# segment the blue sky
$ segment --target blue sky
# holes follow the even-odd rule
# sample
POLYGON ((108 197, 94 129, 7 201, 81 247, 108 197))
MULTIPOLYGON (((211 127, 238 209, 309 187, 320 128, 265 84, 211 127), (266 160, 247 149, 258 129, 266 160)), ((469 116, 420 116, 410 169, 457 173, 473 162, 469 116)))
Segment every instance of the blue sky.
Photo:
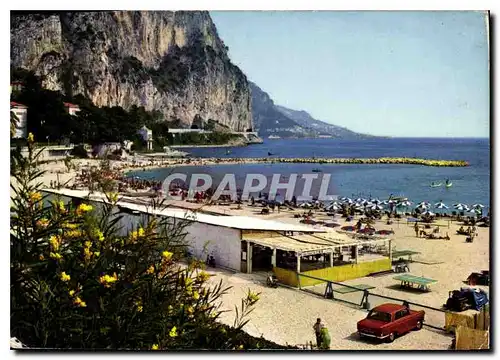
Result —
POLYGON ((378 135, 410 137, 489 137, 489 91, 488 50, 484 14, 479 12, 340 12, 319 11, 291 12, 236 11, 232 12, 212 11, 211 15, 217 27, 220 36, 228 47, 231 60, 242 69, 248 77, 271 96, 275 103, 299 110, 306 110, 315 118, 360 132, 378 135))

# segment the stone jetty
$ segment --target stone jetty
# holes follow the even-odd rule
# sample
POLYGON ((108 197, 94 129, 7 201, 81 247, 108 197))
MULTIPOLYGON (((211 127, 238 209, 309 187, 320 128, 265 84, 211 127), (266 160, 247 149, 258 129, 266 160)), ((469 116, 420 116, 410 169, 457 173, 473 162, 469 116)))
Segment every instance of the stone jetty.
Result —
POLYGON ((387 157, 383 158, 281 158, 265 157, 267 158, 204 158, 203 161, 207 163, 229 164, 240 163, 300 163, 323 164, 397 164, 416 165, 442 167, 464 167, 469 166, 468 162, 461 160, 440 160, 432 159, 410 158, 391 158, 387 157))

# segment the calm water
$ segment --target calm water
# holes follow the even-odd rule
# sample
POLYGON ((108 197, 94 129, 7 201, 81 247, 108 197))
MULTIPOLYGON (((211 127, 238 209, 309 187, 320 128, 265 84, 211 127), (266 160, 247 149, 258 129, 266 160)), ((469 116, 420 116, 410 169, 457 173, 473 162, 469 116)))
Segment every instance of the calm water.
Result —
MULTIPOLYGON (((217 180, 227 173, 236 173, 237 185, 242 186, 246 173, 257 173, 266 175, 281 174, 283 183, 290 173, 312 173, 313 169, 321 169, 323 174, 332 174, 328 193, 340 196, 354 196, 387 198, 391 194, 408 197, 413 202, 426 201, 434 203, 441 200, 448 205, 459 202, 471 205, 478 202, 488 206, 490 202, 490 148, 489 139, 399 139, 352 140, 316 139, 267 140, 262 144, 236 148, 195 148, 182 149, 197 157, 266 157, 269 152, 278 157, 344 157, 348 158, 389 157, 412 157, 469 161, 470 167, 444 168, 410 165, 368 165, 316 164, 271 164, 225 165, 201 167, 180 167, 176 169, 156 169, 151 171, 130 173, 130 175, 162 180, 169 174, 176 172, 190 174, 194 172, 211 174, 217 180), (441 188, 429 188, 432 181, 443 183, 441 188), (445 179, 449 179, 454 183, 451 188, 444 188, 445 179), (227 149, 231 152, 226 154, 227 149)), ((312 188, 319 187, 319 180, 312 188)))

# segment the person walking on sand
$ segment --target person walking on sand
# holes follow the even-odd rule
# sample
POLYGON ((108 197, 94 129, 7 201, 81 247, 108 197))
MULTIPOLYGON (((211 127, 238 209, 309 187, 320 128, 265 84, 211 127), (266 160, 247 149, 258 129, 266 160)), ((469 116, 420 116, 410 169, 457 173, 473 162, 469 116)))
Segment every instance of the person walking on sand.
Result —
POLYGON ((317 320, 313 327, 315 333, 317 346, 319 349, 321 342, 321 329, 323 325, 320 318, 317 318, 317 320))
POLYGON ((419 228, 418 223, 415 223, 414 230, 415 228, 416 237, 419 237, 419 228))

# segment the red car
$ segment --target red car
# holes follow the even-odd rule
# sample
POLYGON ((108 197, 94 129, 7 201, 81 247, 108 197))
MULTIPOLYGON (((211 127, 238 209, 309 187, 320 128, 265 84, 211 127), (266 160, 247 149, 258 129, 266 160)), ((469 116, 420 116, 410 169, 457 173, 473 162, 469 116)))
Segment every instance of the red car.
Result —
POLYGON ((373 308, 368 314, 366 318, 357 323, 358 334, 362 337, 368 337, 380 339, 384 339, 390 342, 394 341, 395 337, 403 334, 412 330, 420 330, 423 326, 425 311, 419 311, 409 310, 408 307, 402 305, 387 303, 373 308))

